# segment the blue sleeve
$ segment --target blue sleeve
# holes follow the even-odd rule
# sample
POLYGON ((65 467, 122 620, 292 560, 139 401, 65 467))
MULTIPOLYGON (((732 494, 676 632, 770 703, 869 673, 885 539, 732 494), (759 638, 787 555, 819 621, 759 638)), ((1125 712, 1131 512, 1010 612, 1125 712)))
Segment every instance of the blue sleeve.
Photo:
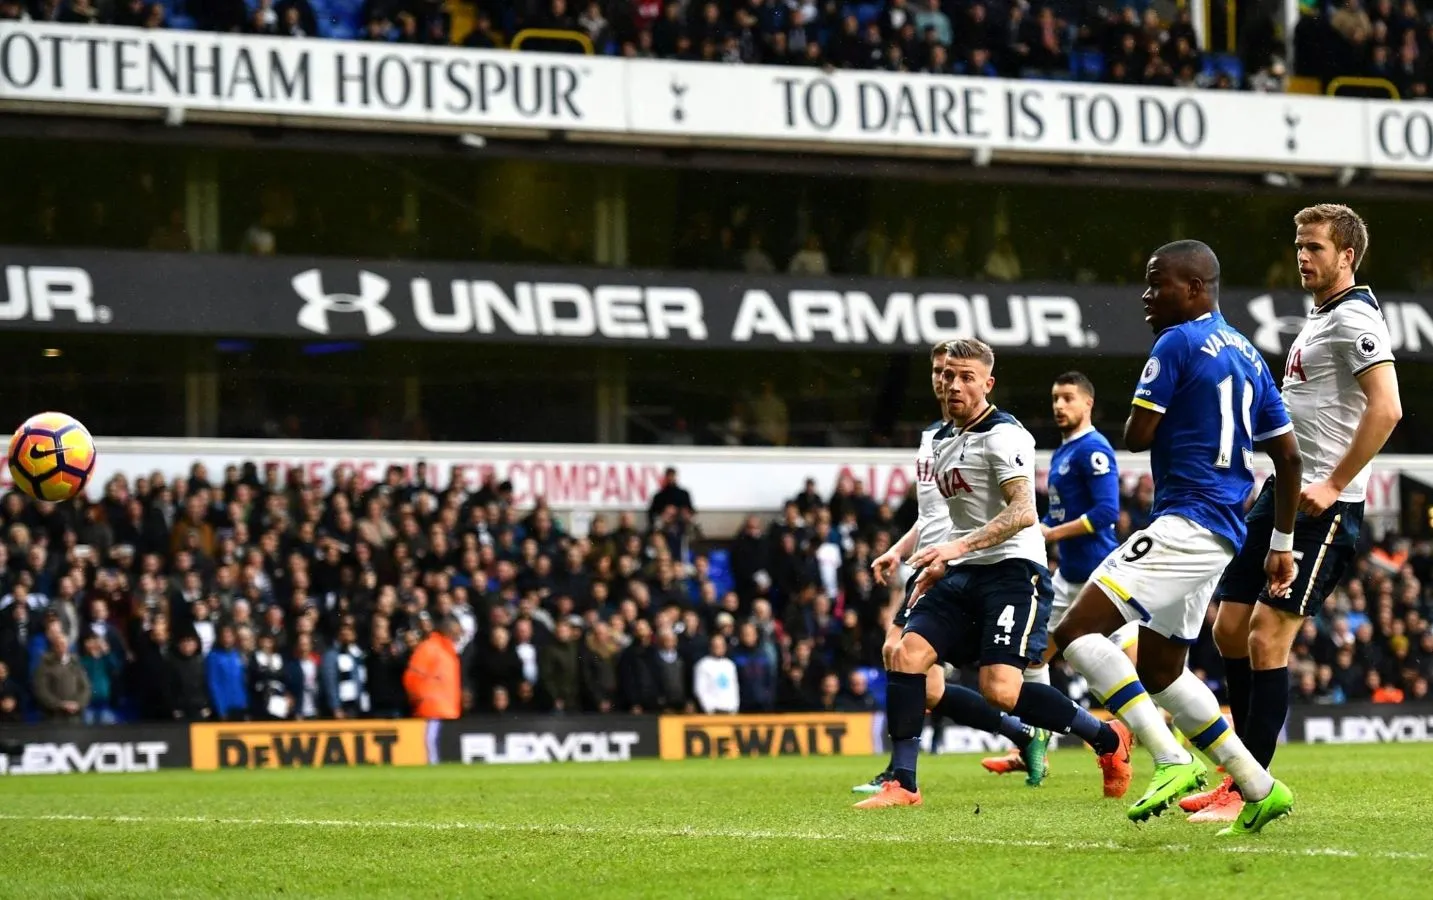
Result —
POLYGON ((223 688, 219 662, 215 654, 211 653, 204 661, 206 674, 206 680, 213 711, 216 717, 223 717, 228 711, 225 700, 226 695, 223 688))
POLYGON ((1188 351, 1188 342, 1183 332, 1176 328, 1168 330, 1157 339, 1150 357, 1143 370, 1132 401, 1134 405, 1162 414, 1166 412, 1174 397, 1181 379, 1188 351))
POLYGON ((1098 533, 1116 524, 1119 512, 1119 475, 1112 448, 1105 446, 1092 448, 1084 457, 1082 464, 1092 501, 1091 508, 1083 515, 1092 533, 1098 533))
POLYGON ((1252 440, 1256 444, 1292 430, 1292 424, 1280 392, 1266 366, 1263 371, 1261 381, 1261 400, 1254 416, 1252 440))

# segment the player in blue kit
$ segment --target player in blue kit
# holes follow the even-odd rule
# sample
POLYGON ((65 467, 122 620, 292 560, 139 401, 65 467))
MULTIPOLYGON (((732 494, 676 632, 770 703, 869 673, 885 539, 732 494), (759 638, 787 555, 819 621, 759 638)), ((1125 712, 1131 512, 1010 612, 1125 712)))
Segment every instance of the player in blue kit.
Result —
POLYGON ((1215 695, 1186 665, 1188 647, 1197 640, 1216 583, 1246 538, 1242 508, 1253 487, 1254 449, 1268 453, 1276 471, 1274 534, 1264 565, 1271 595, 1284 595, 1295 578, 1292 535, 1299 498, 1301 461, 1288 414, 1265 362, 1250 342, 1223 319, 1218 308, 1219 262, 1210 247, 1198 241, 1179 241, 1160 248, 1148 261, 1143 299, 1147 320, 1158 336, 1135 392, 1124 435, 1128 450, 1149 450, 1156 490, 1150 526, 1132 535, 1102 563, 1054 633, 1054 641, 1108 709, 1134 731, 1157 765, 1150 786, 1128 811, 1130 820, 1145 821, 1206 782, 1206 768, 1176 740, 1152 699, 1171 714, 1175 725, 1231 775, 1246 801, 1239 818, 1219 834, 1251 834, 1292 810, 1293 793, 1258 763, 1221 714, 1215 695), (1105 637, 1131 620, 1141 624, 1137 667, 1105 637))
MULTIPOLYGON (((1091 423, 1096 390, 1088 377, 1079 372, 1068 372, 1057 377, 1051 391, 1053 419, 1063 435, 1061 446, 1054 452, 1047 481, 1048 510, 1040 525, 1046 541, 1059 546, 1059 565, 1052 578, 1053 596, 1050 627, 1056 628, 1094 570, 1117 546, 1116 526, 1119 510, 1119 478, 1113 446, 1091 423)), ((1127 753, 1121 752, 1100 760, 1105 779, 1104 794, 1110 797, 1123 797, 1132 777, 1127 753)), ((1026 771, 1024 755, 1016 750, 1006 755, 982 759, 983 768, 998 774, 1026 771)), ((1138 624, 1131 621, 1116 631, 1111 640, 1132 655, 1137 639, 1138 624)), ((1041 662, 1025 668, 1023 679, 1049 685, 1048 663, 1054 646, 1048 648, 1041 662)))

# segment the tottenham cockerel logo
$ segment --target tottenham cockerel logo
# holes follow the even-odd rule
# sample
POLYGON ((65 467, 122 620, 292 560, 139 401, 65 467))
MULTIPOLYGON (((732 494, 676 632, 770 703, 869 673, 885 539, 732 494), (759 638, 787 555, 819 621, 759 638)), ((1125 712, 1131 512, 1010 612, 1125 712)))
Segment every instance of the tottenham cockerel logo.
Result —
POLYGON ((305 304, 296 317, 298 324, 311 331, 326 335, 331 332, 330 314, 361 313, 366 333, 370 336, 377 336, 393 330, 398 325, 394 315, 381 305, 389 293, 389 280, 368 271, 358 272, 359 294, 326 293, 323 288, 323 275, 319 269, 311 269, 294 276, 291 282, 293 289, 305 304))

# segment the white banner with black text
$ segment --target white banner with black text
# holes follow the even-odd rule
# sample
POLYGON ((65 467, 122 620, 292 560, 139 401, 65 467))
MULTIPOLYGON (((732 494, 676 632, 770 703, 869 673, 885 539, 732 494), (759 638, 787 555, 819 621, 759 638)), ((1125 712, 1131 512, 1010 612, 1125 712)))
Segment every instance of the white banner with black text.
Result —
POLYGON ((1002 157, 1055 157, 1082 165, 1140 158, 1208 166, 1362 168, 1396 171, 1433 169, 1433 113, 1428 105, 1329 97, 768 66, 740 66, 544 53, 52 24, 0 22, 0 105, 33 111, 69 110, 117 114, 124 109, 181 110, 210 120, 299 119, 340 127, 379 124, 401 130, 419 125, 453 131, 541 130, 665 139, 666 143, 749 144, 836 150, 863 146, 903 153, 990 151, 1002 157))

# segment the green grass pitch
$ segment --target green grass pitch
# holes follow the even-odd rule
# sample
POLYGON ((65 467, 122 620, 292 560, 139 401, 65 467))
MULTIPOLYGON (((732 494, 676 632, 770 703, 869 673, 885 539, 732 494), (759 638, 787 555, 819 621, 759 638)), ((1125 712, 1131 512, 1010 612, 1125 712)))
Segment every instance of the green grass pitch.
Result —
MULTIPOLYGON (((1296 813, 1256 838, 1230 841, 1172 814, 1138 827, 1124 819, 1125 803, 1101 798, 1099 774, 1087 750, 1052 753, 1052 775, 1040 790, 982 772, 974 755, 926 756, 922 761, 923 808, 855 812, 849 787, 875 772, 874 758, 799 758, 515 766, 14 777, 0 784, 0 897, 486 897, 1015 897, 1428 896, 1433 865, 1433 829, 1426 814, 1433 795, 1426 745, 1284 746, 1275 769, 1297 793, 1296 813)), ((1150 772, 1148 758, 1136 749, 1135 797, 1150 772)))

